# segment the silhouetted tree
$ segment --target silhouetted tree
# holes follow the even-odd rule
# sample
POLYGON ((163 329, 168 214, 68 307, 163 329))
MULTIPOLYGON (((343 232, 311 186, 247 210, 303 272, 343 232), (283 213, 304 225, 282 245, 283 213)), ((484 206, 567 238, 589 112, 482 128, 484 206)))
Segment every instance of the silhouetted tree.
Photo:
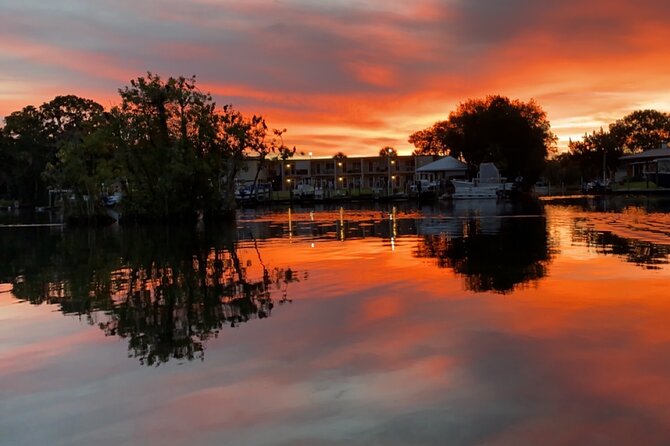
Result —
POLYGON ((495 162, 504 173, 511 177, 523 176, 526 183, 533 183, 539 178, 549 154, 555 151, 556 136, 551 132, 546 114, 535 101, 524 102, 501 96, 489 96, 484 99, 471 99, 459 105, 456 110, 451 112, 447 121, 438 122, 431 127, 410 136, 410 141, 414 142, 417 148, 416 154, 442 154, 447 151, 452 156, 463 159, 470 167, 471 172, 475 172, 481 162, 495 162))
POLYGON ((624 153, 635 153, 647 150, 658 148, 661 143, 670 141, 670 115, 654 110, 646 109, 648 110, 637 110, 610 124, 609 131, 617 145, 624 153))
POLYGON ((450 127, 449 121, 440 121, 426 129, 418 131, 410 135, 408 141, 416 147, 413 153, 415 155, 428 155, 445 156, 450 154, 449 139, 450 135, 449 131, 450 127))
MULTIPOLYGON (((48 186, 58 186, 52 181, 53 177, 48 178, 43 175, 48 166, 60 166, 59 156, 62 150, 71 150, 79 145, 103 123, 103 109, 101 105, 91 100, 71 95, 57 97, 39 107, 27 106, 20 111, 14 112, 5 118, 5 125, 3 129, 4 142, 0 147, 8 163, 4 167, 9 171, 6 181, 17 198, 29 204, 34 204, 46 201, 46 190, 48 186)), ((91 159, 84 158, 79 161, 91 163, 91 159)))
POLYGON ((622 154, 622 150, 613 134, 609 132, 605 131, 601 128, 598 132, 595 131, 590 134, 586 134, 581 141, 574 141, 570 140, 568 147, 570 156, 575 160, 581 175, 585 178, 596 178, 602 176, 604 167, 608 178, 611 177, 616 169, 618 163, 618 159, 622 154))
POLYGON ((386 146, 379 150, 379 156, 385 157, 388 158, 393 158, 397 157, 397 152, 393 147, 389 146, 386 146))

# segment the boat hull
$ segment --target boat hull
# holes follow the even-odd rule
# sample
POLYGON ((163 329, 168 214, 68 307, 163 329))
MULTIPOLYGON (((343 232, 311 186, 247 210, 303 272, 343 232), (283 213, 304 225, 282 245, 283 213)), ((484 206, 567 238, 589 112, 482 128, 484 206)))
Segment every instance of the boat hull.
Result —
POLYGON ((452 180, 455 189, 452 195, 452 199, 495 199, 511 191, 512 187, 511 183, 483 183, 470 181, 452 180))

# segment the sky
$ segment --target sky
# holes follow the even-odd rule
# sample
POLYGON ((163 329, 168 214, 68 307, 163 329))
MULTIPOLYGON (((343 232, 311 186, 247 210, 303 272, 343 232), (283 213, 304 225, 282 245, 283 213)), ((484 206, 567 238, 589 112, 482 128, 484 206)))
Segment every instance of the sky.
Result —
POLYGON ((652 108, 670 112, 670 2, 660 0, 401 0, 0 0, 0 117, 30 104, 38 105, 60 94, 74 94, 96 100, 107 107, 120 103, 117 90, 148 71, 164 76, 195 75, 201 90, 211 92, 218 104, 230 104, 247 114, 262 114, 272 128, 287 129, 284 142, 316 157, 343 152, 351 156, 375 154, 388 144, 404 155, 413 150, 407 136, 446 117, 462 101, 497 93, 525 101, 534 98, 546 112, 563 151, 568 143, 637 109, 652 108))

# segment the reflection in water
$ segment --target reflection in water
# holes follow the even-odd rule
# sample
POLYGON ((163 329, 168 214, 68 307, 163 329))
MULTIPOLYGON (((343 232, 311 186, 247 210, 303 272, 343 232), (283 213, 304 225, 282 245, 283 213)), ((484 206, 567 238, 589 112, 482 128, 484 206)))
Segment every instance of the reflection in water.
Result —
POLYGON ((528 217, 501 219, 473 217, 459 221, 458 230, 426 235, 419 242, 415 255, 419 257, 437 259, 437 266, 451 268, 457 273, 465 277, 466 288, 476 292, 494 291, 504 293, 512 291, 519 285, 532 281, 536 281, 544 277, 550 258, 549 245, 545 217, 528 217), (498 225, 497 230, 492 230, 492 225, 498 225))
POLYGON ((108 231, 74 232, 40 233, 39 243, 27 243, 26 238, 36 238, 35 230, 4 235, 2 246, 6 248, 0 256, 0 281, 14 281, 14 296, 35 304, 57 304, 63 313, 81 315, 111 336, 119 336, 128 340, 129 354, 147 365, 157 365, 173 358, 190 360, 204 357, 205 342, 217 334, 224 325, 236 326, 253 318, 269 317, 276 301, 281 304, 289 301, 287 289, 289 283, 300 280, 292 269, 272 268, 264 263, 256 241, 240 246, 236 240, 236 228, 223 228, 217 235, 177 229, 159 228, 134 228, 115 233, 108 231))
POLYGON ((387 210, 369 211, 352 210, 345 212, 343 208, 321 212, 316 220, 313 212, 291 212, 245 222, 256 236, 275 237, 287 236, 291 241, 295 237, 344 241, 374 237, 387 241, 391 251, 395 251, 397 243, 410 238, 421 237, 415 253, 416 257, 436 258, 439 267, 448 267, 464 277, 466 289, 477 292, 495 291, 502 293, 511 292, 516 286, 543 278, 551 256, 544 209, 536 203, 525 204, 491 200, 474 200, 470 201, 456 201, 435 212, 427 211, 400 210, 394 206, 387 210))
POLYGON ((626 238, 618 235, 611 231, 599 230, 590 225, 586 225, 584 219, 575 221, 572 234, 573 236, 573 241, 595 249, 598 254, 605 255, 614 255, 625 259, 626 261, 647 269, 658 269, 661 265, 665 265, 669 263, 670 251, 670 246, 632 238, 626 238))
POLYGON ((28 445, 117 444, 372 445, 457 445, 670 444, 670 363, 667 359, 670 267, 646 270, 588 244, 576 231, 608 232, 628 241, 640 240, 659 250, 670 244, 663 230, 669 215, 601 212, 551 205, 543 212, 505 210, 505 205, 456 203, 441 208, 416 211, 402 207, 370 210, 292 211, 290 228, 286 209, 249 215, 234 228, 209 228, 210 233, 179 229, 132 229, 115 231, 0 231, 0 443, 28 445), (200 357, 206 345, 206 361, 185 367, 142 367, 136 359, 120 360, 129 341, 131 355, 153 365, 174 357, 200 357), (89 328, 53 312, 53 307, 16 303, 15 295, 36 303, 48 301, 95 324, 89 328), (509 290, 510 299, 487 293, 475 297, 462 286, 467 279, 476 289, 509 290), (273 318, 248 324, 241 330, 219 329, 224 325, 270 314, 275 303, 273 318), (289 295, 301 303, 279 313, 277 303, 289 295), (218 332, 226 339, 210 340, 218 332))

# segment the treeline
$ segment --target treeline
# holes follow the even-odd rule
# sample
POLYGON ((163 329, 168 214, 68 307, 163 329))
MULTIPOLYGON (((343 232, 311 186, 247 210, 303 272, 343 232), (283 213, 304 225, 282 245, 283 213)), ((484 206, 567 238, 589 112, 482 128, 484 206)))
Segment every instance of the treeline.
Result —
POLYGON ((510 178, 523 177, 525 184, 533 184, 540 176, 547 177, 553 183, 579 184, 580 179, 602 178, 604 165, 606 177, 613 178, 621 156, 656 148, 670 141, 670 115, 656 110, 641 110, 635 111, 610 124, 607 130, 601 129, 585 135, 580 141, 569 141, 568 152, 559 154, 556 145, 557 139, 551 130, 546 114, 535 101, 524 102, 493 94, 484 98, 467 100, 450 113, 448 118, 410 135, 409 140, 416 148, 414 153, 418 155, 451 155, 468 163, 471 175, 475 175, 481 162, 493 162, 510 178))
POLYGON ((68 190, 64 204, 69 218, 89 220, 105 215, 102 198, 115 190, 123 194, 121 208, 125 219, 192 219, 201 212, 207 216, 221 215, 234 209, 235 178, 250 155, 260 160, 261 169, 269 157, 289 158, 296 151, 284 145, 282 139, 283 130, 270 130, 262 116, 245 117, 230 105, 217 107, 210 95, 197 89, 195 76, 164 79, 149 72, 146 77, 139 77, 119 91, 121 104, 108 110, 94 101, 74 96, 59 96, 39 107, 28 106, 7 116, 0 132, 0 158, 3 168, 0 174, 0 196, 19 200, 22 205, 46 203, 48 190, 68 190))
POLYGON ((619 164, 618 160, 622 156, 659 148, 662 144, 670 141, 670 114, 651 109, 635 111, 610 124, 606 130, 602 128, 589 134, 585 134, 580 141, 570 141, 568 145, 568 152, 560 154, 550 162, 546 173, 554 182, 577 183, 582 179, 600 178, 604 175, 608 178, 613 178, 619 164))

